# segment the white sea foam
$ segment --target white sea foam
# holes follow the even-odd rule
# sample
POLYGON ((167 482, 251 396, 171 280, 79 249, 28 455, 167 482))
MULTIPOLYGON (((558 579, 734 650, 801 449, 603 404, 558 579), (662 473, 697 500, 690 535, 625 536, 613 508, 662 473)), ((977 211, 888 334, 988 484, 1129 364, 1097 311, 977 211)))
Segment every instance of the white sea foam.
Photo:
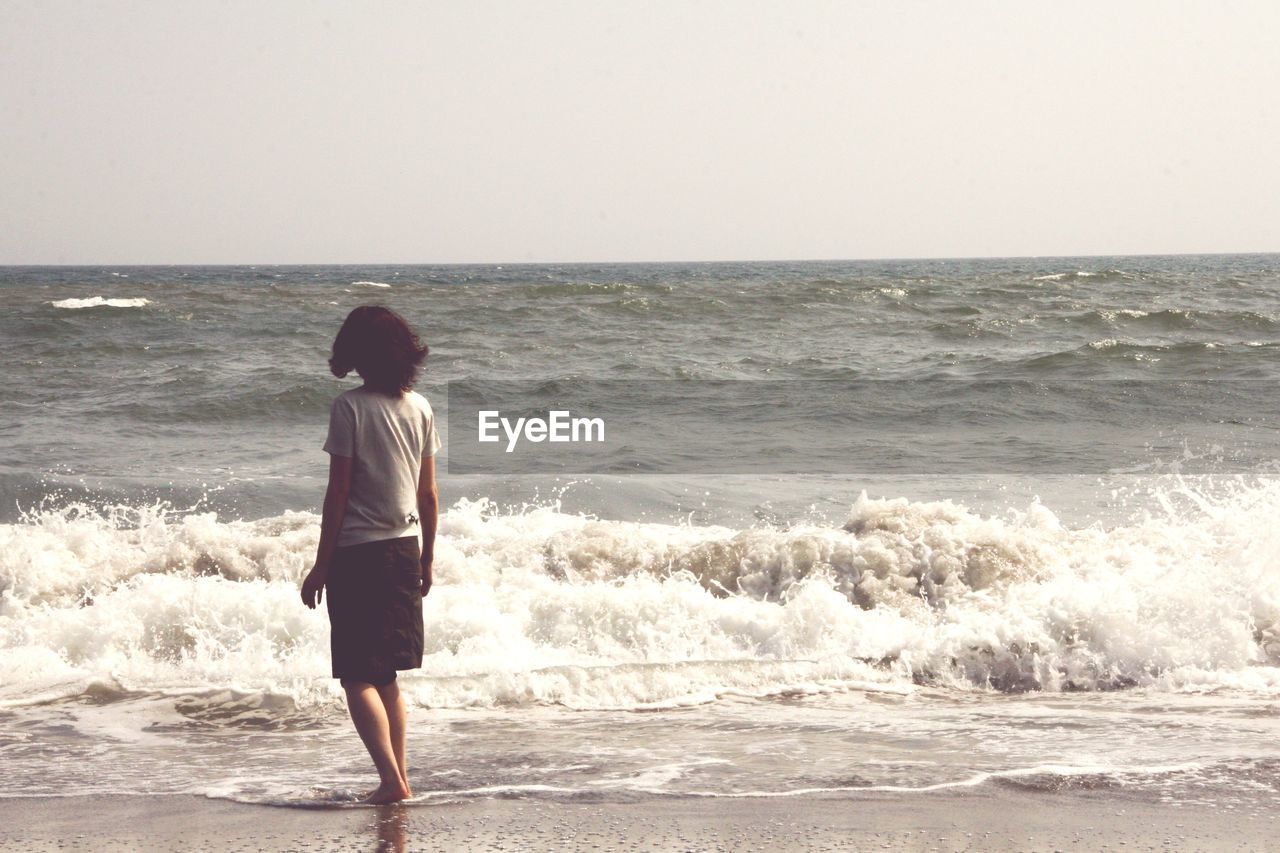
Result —
POLYGON ((1083 279, 1112 276, 1125 277, 1125 272, 1117 270, 1091 271, 1082 270, 1048 274, 1033 277, 1032 281, 1061 281, 1069 279, 1083 279))
POLYGON ((354 286, 363 286, 381 288, 391 288, 390 284, 372 281, 357 281, 352 283, 354 286))
POLYGON ((1121 317, 1136 319, 1140 319, 1149 316, 1149 312, 1136 309, 1099 309, 1098 315, 1108 321, 1114 321, 1121 317))
MULTIPOLYGON (((655 766, 621 778, 593 779, 577 786, 536 783, 507 783, 420 791, 408 803, 426 803, 442 800, 463 800, 515 795, 568 799, 597 796, 603 790, 711 799, 756 799, 803 798, 817 795, 920 794, 980 787, 996 782, 1045 784, 1049 787, 1074 778, 1093 777, 1103 786, 1133 784, 1135 780, 1192 776, 1205 765, 1193 762, 1154 765, 1114 763, 1064 764, 1036 764, 1000 770, 973 772, 943 781, 908 784, 861 784, 717 790, 690 788, 679 784, 688 772, 709 765, 732 765, 729 760, 712 758, 690 758, 683 761, 655 766)), ((293 778, 273 789, 269 785, 240 778, 208 784, 198 790, 206 796, 252 804, 307 807, 318 800, 335 804, 356 799, 355 793, 345 789, 298 789, 293 778)))
MULTIPOLYGON (((681 526, 596 520, 545 508, 499 515, 486 502, 461 502, 442 517, 436 586, 426 604, 427 644, 423 670, 403 677, 404 691, 418 706, 457 707, 554 703, 582 709, 662 707, 710 701, 719 696, 834 691, 875 685, 909 691, 920 681, 962 689, 1047 690, 1127 688, 1187 691, 1233 688, 1280 696, 1280 532, 1272 522, 1280 506, 1280 483, 1265 483, 1214 501, 1183 486, 1162 496, 1169 512, 1122 527, 1069 529, 1039 503, 999 517, 981 516, 956 503, 860 499, 845 529, 804 525, 787 530, 681 526)), ((43 513, 0 529, 0 704, 20 704, 82 692, 97 684, 130 691, 220 687, 284 693, 305 704, 332 701, 325 616, 301 607, 296 586, 314 552, 318 525, 313 514, 291 513, 257 521, 219 521, 213 514, 171 515, 159 509, 80 510, 43 513)))
POLYGON ((99 296, 85 298, 70 298, 51 302, 54 307, 68 309, 76 309, 100 307, 129 308, 142 307, 150 303, 149 299, 141 298, 106 298, 99 296))

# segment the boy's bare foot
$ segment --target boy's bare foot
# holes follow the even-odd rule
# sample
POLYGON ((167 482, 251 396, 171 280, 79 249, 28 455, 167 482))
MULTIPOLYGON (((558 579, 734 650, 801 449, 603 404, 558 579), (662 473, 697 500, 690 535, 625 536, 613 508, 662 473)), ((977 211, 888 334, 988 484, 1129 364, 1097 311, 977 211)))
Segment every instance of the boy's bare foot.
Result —
POLYGON ((393 783, 381 785, 360 802, 364 804, 379 805, 392 803, 401 801, 411 796, 411 791, 403 782, 398 779, 393 783))

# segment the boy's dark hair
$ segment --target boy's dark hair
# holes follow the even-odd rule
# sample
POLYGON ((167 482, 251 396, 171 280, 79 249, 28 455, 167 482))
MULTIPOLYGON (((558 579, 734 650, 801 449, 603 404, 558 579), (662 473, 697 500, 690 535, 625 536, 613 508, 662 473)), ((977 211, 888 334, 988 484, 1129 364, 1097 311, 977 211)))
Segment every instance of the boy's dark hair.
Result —
POLYGON ((335 376, 342 378, 354 369, 371 389, 393 395, 410 390, 428 353, 428 347, 419 340, 402 316, 383 306, 360 306, 350 312, 334 340, 329 366, 335 376))

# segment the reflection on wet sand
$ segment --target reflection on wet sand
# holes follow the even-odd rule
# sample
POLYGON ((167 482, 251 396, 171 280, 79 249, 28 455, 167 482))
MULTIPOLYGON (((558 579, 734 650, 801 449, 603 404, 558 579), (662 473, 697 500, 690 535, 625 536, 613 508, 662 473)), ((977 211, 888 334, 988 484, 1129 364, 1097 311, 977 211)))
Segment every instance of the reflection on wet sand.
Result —
POLYGON ((376 845, 373 849, 379 853, 403 853, 407 849, 408 825, 408 809, 402 802, 378 806, 377 813, 373 826, 376 830, 376 845))

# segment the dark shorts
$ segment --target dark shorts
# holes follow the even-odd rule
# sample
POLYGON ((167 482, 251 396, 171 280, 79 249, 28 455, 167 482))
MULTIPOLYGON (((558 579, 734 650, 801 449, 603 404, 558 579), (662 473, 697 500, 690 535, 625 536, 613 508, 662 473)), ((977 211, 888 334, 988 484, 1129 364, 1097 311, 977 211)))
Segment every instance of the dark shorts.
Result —
POLYGON ((334 552, 326 582, 326 603, 331 625, 332 675, 336 678, 382 686, 395 680, 397 671, 421 667, 424 642, 419 539, 415 536, 371 542, 339 548, 334 552))

